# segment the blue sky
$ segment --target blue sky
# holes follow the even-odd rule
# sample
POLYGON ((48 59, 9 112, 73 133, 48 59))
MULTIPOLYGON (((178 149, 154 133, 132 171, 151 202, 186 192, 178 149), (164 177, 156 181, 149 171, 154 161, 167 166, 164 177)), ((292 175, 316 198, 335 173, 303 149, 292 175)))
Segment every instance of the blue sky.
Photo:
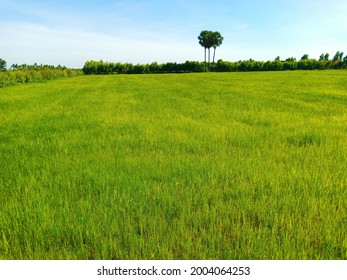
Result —
POLYGON ((17 63, 65 65, 69 67, 81 68, 86 60, 99 60, 119 62, 144 63, 194 60, 203 61, 203 48, 199 46, 197 37, 202 30, 219 31, 224 38, 223 44, 217 51, 216 58, 230 61, 234 61, 252 58, 258 60, 273 60, 277 55, 283 59, 294 56, 299 59, 306 53, 312 58, 318 58, 320 54, 328 52, 332 57, 338 50, 347 53, 347 1, 343 0, 233 0, 123 0, 70 1, 38 0, 0 0, 0 58, 6 60, 8 66, 17 63))

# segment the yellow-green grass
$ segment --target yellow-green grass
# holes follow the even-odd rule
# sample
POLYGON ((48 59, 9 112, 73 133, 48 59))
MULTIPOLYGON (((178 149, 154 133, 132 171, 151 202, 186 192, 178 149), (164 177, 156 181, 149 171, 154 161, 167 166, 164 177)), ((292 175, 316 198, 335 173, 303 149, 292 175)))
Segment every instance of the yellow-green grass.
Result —
POLYGON ((192 74, 85 76, 0 89, 0 259, 346 259, 347 242, 346 238, 347 94, 347 73, 343 71, 297 71, 293 72, 242 73, 208 73, 192 74))

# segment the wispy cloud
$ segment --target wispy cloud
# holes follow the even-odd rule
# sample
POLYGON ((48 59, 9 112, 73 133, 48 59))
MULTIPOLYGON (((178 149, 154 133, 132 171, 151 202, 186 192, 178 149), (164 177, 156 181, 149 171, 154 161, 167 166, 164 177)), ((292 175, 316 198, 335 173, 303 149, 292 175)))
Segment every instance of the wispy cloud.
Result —
POLYGON ((53 29, 42 25, 26 23, 22 23, 6 24, 0 31, 0 36, 8 38, 0 44, 2 51, 7 54, 8 59, 11 64, 19 61, 22 63, 33 63, 64 64, 73 67, 82 67, 84 62, 89 59, 141 63, 147 63, 155 61, 161 62, 172 61, 176 61, 179 54, 185 61, 193 58, 198 59, 195 45, 183 44, 168 39, 164 41, 162 37, 137 38, 116 36, 99 33, 68 29, 53 29))

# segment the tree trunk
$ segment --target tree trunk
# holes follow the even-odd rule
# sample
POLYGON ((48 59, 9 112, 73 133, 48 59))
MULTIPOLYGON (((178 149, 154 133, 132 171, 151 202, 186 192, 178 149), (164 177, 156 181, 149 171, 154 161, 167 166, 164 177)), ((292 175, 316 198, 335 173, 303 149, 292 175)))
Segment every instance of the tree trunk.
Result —
POLYGON ((214 65, 215 59, 216 48, 214 48, 213 62, 214 65))
POLYGON ((210 48, 208 48, 208 70, 210 70, 210 48))
POLYGON ((207 48, 205 46, 204 51, 204 61, 206 64, 206 50, 207 48))

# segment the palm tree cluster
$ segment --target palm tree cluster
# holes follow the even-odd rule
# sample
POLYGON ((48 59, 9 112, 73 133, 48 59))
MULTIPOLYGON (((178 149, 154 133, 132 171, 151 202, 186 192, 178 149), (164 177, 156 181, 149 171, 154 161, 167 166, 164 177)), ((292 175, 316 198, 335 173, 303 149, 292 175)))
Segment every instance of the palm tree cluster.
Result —
POLYGON ((206 53, 208 49, 208 64, 210 64, 210 50, 212 47, 214 48, 213 61, 214 64, 215 58, 216 48, 220 46, 222 43, 224 38, 222 36, 219 32, 215 32, 211 31, 203 30, 198 37, 199 43, 203 48, 204 46, 205 62, 206 64, 206 53))

